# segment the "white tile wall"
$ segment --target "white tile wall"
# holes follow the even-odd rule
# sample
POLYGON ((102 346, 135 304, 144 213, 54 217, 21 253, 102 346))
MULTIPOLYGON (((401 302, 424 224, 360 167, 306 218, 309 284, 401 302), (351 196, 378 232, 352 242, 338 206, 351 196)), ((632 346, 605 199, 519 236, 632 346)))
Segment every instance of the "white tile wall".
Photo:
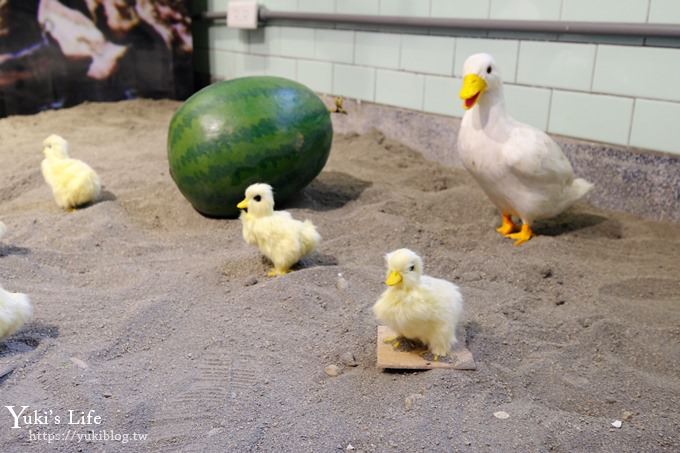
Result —
POLYGON ((535 20, 558 20, 560 17, 561 4, 562 0, 518 0, 514 1, 504 0, 491 0, 490 18, 494 19, 535 20))
POLYGON ((378 69, 377 73, 376 88, 376 102, 384 104, 397 106, 415 110, 421 110, 423 105, 423 99, 424 77, 423 75, 399 71, 387 70, 378 69))
POLYGON ((643 23, 647 21, 649 5, 649 0, 562 0, 562 10, 561 19, 572 21, 590 21, 613 22, 638 23, 643 23))
POLYGON ((354 31, 323 29, 317 29, 315 32, 315 50, 314 55, 316 59, 337 62, 348 63, 352 63, 354 59, 354 31))
POLYGON ((375 98, 375 68, 355 66, 340 64, 335 64, 333 75, 333 93, 336 94, 355 98, 363 100, 373 101, 375 98))
POLYGON ((490 0, 478 0, 474 1, 464 0, 432 0, 431 7, 431 17, 438 17, 472 18, 488 18, 490 5, 490 0))
MULTIPOLYGON (((680 154, 680 82, 680 40, 666 39, 638 39, 602 39, 597 42, 560 42, 561 37, 549 35, 532 36, 479 32, 453 37, 440 32, 417 34, 412 30, 402 31, 346 27, 342 29, 277 25, 251 32, 235 31, 215 23, 196 39, 196 69, 220 78, 260 74, 273 74, 295 79, 317 91, 445 115, 460 116, 464 113, 458 96, 463 62, 471 54, 484 51, 493 54, 503 74, 507 109, 516 119, 554 133, 680 154)), ((680 0, 314 0, 263 0, 269 9, 368 14, 474 18, 617 21, 680 24, 680 0)), ((208 0, 208 6, 213 11, 226 10, 227 0, 208 0)))
POLYGON ((517 77, 518 83, 529 85, 563 88, 585 91, 590 90, 595 59, 596 46, 589 44, 581 44, 546 42, 535 42, 529 41, 520 43, 517 77))
POLYGON ((328 62, 305 60, 298 60, 297 65, 297 81, 307 86, 316 92, 325 93, 331 93, 333 90, 332 86, 333 76, 333 64, 328 62))
POLYGON ((400 68, 409 71, 416 73, 424 73, 446 75, 452 75, 454 66, 455 44, 455 39, 451 37, 419 35, 406 34, 401 36, 400 68))
POLYGON ((396 69, 399 67, 400 51, 400 36, 393 34, 366 32, 356 32, 355 51, 355 63, 362 65, 366 65, 385 68, 392 68, 396 69))
POLYGON ((602 95, 554 90, 552 98, 549 126, 548 130, 553 133, 570 136, 577 136, 598 141, 624 145, 628 142, 633 106, 633 99, 602 95))
POLYGON ((680 49, 667 49, 644 47, 607 46, 599 46, 593 86, 594 91, 629 96, 634 96, 665 100, 680 101, 680 49))
POLYGON ((430 12, 430 0, 380 0, 380 15, 391 15, 398 16, 400 15, 413 17, 416 16, 429 16, 430 12))
POLYGON ((650 7, 648 21, 651 23, 672 23, 676 24, 680 23, 680 3, 676 0, 650 0, 650 7))
POLYGON ((642 99, 637 99, 635 103, 635 109, 630 140, 630 145, 642 148, 650 148, 677 154, 680 154, 680 127, 678 127, 678 119, 680 119, 680 103, 654 101, 642 99))
MULTIPOLYGON (((315 30, 310 28, 292 27, 280 27, 279 45, 280 47, 280 55, 291 57, 306 58, 314 58, 315 52, 315 30)), ((271 53, 277 54, 275 51, 271 53)))
POLYGON ((449 77, 431 76, 427 75, 425 79, 424 104, 423 109, 428 112, 444 115, 461 117, 464 113, 462 102, 458 97, 458 93, 463 79, 449 77))
POLYGON ((523 122, 543 130, 547 130, 551 99, 551 90, 547 89, 507 84, 504 87, 504 93, 507 111, 516 119, 523 122))
POLYGON ((343 14, 378 14, 380 6, 379 4, 379 0, 337 0, 336 5, 336 12, 343 14))

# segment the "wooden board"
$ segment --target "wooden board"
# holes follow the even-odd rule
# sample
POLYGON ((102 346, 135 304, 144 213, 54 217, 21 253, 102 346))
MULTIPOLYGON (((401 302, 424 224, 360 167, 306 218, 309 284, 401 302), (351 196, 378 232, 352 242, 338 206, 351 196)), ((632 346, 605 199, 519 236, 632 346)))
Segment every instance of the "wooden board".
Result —
POLYGON ((378 368, 389 369, 427 369, 444 368, 462 370, 472 370, 476 369, 474 359, 470 351, 463 344, 458 343, 446 357, 437 361, 425 359, 422 354, 428 350, 423 346, 408 350, 395 349, 392 344, 385 342, 385 339, 392 338, 396 335, 388 326, 378 326, 377 337, 377 364, 378 368))

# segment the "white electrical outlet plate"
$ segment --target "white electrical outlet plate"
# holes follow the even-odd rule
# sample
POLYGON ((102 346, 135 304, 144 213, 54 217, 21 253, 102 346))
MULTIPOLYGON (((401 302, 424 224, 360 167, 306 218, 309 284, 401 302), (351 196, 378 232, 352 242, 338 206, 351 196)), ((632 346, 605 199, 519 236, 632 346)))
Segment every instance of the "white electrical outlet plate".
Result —
POLYGON ((258 22, 258 6, 256 1, 239 0, 239 1, 233 0, 229 2, 227 10, 227 26, 231 28, 248 29, 256 29, 258 22))

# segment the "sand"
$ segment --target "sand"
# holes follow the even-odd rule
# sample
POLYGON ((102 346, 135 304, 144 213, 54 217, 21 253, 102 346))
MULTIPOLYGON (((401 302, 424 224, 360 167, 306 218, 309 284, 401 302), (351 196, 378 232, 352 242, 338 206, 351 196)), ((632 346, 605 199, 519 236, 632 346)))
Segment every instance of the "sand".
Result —
POLYGON ((111 104, 86 104, 72 109, 0 120, 0 218, 10 229, 0 243, 0 283, 9 290, 29 293, 35 306, 35 320, 0 345, 0 372, 14 370, 0 379, 0 451, 333 451, 353 448, 357 451, 584 451, 636 452, 679 451, 680 439, 680 225, 656 223, 579 204, 565 214, 536 228, 541 235, 519 248, 493 231, 498 219, 494 208, 464 170, 443 167, 377 133, 336 137, 328 165, 316 181, 287 206, 296 218, 311 218, 324 237, 318 253, 305 260, 299 270, 279 279, 264 277, 268 267, 256 250, 242 242, 239 221, 204 218, 190 207, 169 178, 165 153, 166 126, 178 103, 167 101, 135 101, 111 104), (460 286, 466 300, 465 340, 477 363, 477 371, 384 372, 375 367, 376 324, 370 308, 383 289, 384 253, 405 246, 422 254, 427 274, 452 280, 460 286), (55 204, 39 172, 42 139, 55 132, 70 140, 72 155, 88 162, 100 173, 105 189, 101 202, 73 213, 64 213, 55 204), (6 404, 49 413, 47 424, 11 429, 13 421, 6 404), (67 425, 68 410, 101 416, 100 424, 67 425), (336 364, 341 375, 329 378, 323 368, 336 364), (91 431, 97 436, 89 441, 76 436, 91 431), (148 435, 146 440, 132 440, 134 433, 148 435), (105 441, 103 431, 119 439, 105 441), (339 272, 348 285, 337 285, 339 272), (494 417, 501 410, 510 418, 494 417), (619 430, 610 424, 622 420, 619 430))

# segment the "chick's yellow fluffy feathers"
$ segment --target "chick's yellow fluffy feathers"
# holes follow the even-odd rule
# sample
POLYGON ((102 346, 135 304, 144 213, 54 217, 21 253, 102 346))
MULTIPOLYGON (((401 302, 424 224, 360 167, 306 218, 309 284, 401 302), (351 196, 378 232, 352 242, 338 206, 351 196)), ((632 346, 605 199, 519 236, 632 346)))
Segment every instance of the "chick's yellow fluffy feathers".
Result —
POLYGON ((32 315, 32 307, 29 298, 25 294, 9 292, 0 287, 0 340, 4 339, 18 330, 32 315))
POLYGON ((413 251, 406 249, 400 249, 386 255, 387 275, 386 283, 389 287, 382 294, 373 308, 376 318, 388 326, 399 336, 422 342, 437 356, 445 356, 456 342, 456 331, 463 309, 463 298, 457 286, 445 280, 422 275, 423 269, 422 259, 413 251))
POLYGON ((58 135, 51 135, 43 142, 44 148, 43 150, 45 157, 41 164, 42 173, 45 180, 51 188, 57 205, 64 209, 72 209, 95 201, 99 194, 101 189, 100 179, 96 172, 85 163, 79 160, 69 158, 68 151, 68 142, 58 135))
POLYGON ((249 244, 258 246, 259 250, 273 263, 274 268, 269 275, 282 275, 288 272, 292 266, 305 256, 315 250, 321 238, 313 224, 308 220, 303 222, 296 220, 286 211, 274 211, 274 200, 271 186, 259 183, 251 185, 246 191, 244 200, 237 205, 242 210, 241 217, 243 238, 249 244))

